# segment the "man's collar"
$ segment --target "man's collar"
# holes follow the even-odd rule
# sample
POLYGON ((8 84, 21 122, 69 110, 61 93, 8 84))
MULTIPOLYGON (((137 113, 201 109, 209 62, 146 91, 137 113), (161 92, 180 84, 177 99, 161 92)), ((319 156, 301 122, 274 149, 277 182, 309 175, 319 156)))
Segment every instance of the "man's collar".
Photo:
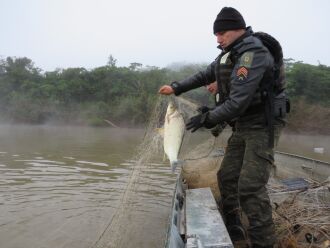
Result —
POLYGON ((247 37, 252 35, 253 33, 251 26, 249 26, 248 28, 247 26, 245 33, 242 35, 231 44, 225 49, 221 49, 223 48, 219 45, 216 47, 218 48, 224 52, 226 52, 230 51, 233 47, 239 43, 244 39, 247 37))

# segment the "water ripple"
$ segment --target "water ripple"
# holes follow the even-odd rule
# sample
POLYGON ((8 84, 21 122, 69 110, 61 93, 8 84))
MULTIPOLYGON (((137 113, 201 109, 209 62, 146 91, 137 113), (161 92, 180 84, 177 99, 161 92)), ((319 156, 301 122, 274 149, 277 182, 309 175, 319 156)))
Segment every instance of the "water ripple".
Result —
MULTIPOLYGON (((23 247, 27 248, 44 247, 52 247, 89 248, 104 230, 121 204, 133 171, 138 170, 138 177, 134 183, 134 189, 131 197, 124 207, 130 209, 129 216, 134 224, 146 232, 150 231, 154 233, 157 228, 161 228, 160 232, 164 231, 164 222, 168 217, 175 179, 175 175, 170 172, 170 167, 166 164, 155 161, 149 164, 138 164, 136 160, 126 159, 133 156, 133 149, 138 143, 123 142, 120 149, 118 143, 124 139, 115 140, 116 143, 111 143, 108 138, 112 133, 107 129, 70 129, 63 128, 59 133, 57 129, 45 129, 41 127, 28 128, 27 133, 23 132, 16 136, 18 130, 9 127, 1 134, 9 136, 0 140, 1 149, 0 156, 0 232, 1 248, 23 247), (16 144, 13 137, 21 140, 16 144)), ((140 237, 145 241, 146 236, 140 237)))

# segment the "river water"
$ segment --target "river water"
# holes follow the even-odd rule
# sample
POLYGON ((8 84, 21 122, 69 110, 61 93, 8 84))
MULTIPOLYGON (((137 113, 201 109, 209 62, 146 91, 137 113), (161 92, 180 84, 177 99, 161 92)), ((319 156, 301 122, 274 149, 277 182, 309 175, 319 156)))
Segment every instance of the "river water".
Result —
MULTIPOLYGON (((107 234, 111 221, 121 207, 122 200, 135 163, 137 146, 141 143, 144 135, 144 129, 122 129, 79 127, 26 126, 0 126, 0 248, 89 248, 96 247, 98 240, 107 234)), ((134 202, 127 216, 120 243, 122 247, 163 247, 166 235, 168 220, 171 208, 172 194, 175 184, 176 175, 171 173, 168 163, 161 160, 149 164, 139 171, 139 176, 144 180, 140 180, 134 186, 139 200, 134 202)), ((312 136, 282 135, 279 146, 279 150, 301 154, 330 162, 329 147, 330 141, 329 136, 312 136), (313 152, 313 147, 324 147, 324 154, 318 154, 313 152)))
MULTIPOLYGON (((93 247, 110 222, 116 212, 131 174, 136 148, 142 141, 144 130, 101 128, 34 126, 0 126, 0 248, 28 248, 49 247, 86 248, 93 247)), ((129 242, 122 247, 162 247, 166 233, 166 229, 170 208, 175 179, 167 164, 159 164, 148 165, 148 169, 143 175, 143 182, 147 189, 141 187, 140 193, 143 204, 137 204, 134 209, 134 213, 130 213, 133 222, 125 229, 135 230, 126 234, 131 237, 123 237, 129 242)))

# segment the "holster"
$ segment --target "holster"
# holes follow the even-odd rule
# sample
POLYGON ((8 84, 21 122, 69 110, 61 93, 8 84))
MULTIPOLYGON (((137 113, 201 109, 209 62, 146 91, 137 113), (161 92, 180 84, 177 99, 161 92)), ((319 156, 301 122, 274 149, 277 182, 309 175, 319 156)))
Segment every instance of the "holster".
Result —
POLYGON ((274 117, 276 117, 285 118, 287 113, 291 112, 290 111, 290 102, 285 93, 283 92, 274 97, 274 117))

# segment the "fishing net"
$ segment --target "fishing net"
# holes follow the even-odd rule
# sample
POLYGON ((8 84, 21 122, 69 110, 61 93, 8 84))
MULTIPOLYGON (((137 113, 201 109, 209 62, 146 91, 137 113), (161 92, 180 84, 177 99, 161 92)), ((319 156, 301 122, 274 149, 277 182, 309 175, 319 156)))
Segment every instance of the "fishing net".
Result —
POLYGON ((330 247, 330 195, 329 186, 321 185, 313 181, 309 181, 309 188, 305 188, 300 190, 289 191, 286 189, 273 178, 272 178, 268 186, 269 187, 270 195, 274 207, 273 212, 273 217, 276 229, 278 248, 293 247, 317 247, 326 248, 330 247))
MULTIPOLYGON (((149 179, 148 183, 145 183, 146 177, 148 177, 148 171, 152 170, 154 165, 159 165, 159 163, 167 164, 167 170, 163 173, 170 173, 170 166, 169 161, 163 159, 164 155, 163 146, 163 136, 159 130, 164 124, 164 119, 169 101, 172 101, 185 120, 197 113, 198 104, 181 97, 166 97, 160 96, 157 101, 153 110, 150 116, 143 140, 137 149, 135 157, 131 161, 133 162, 126 188, 125 188, 119 203, 115 212, 111 217, 97 241, 94 243, 93 248, 102 248, 136 247, 136 244, 129 243, 129 239, 132 239, 135 234, 142 227, 134 226, 134 219, 140 217, 132 215, 140 205, 144 204, 140 202, 145 200, 147 196, 140 197, 143 192, 147 192, 153 190, 149 179)), ((198 161, 200 158, 208 156, 214 147, 213 138, 210 144, 210 135, 194 137, 190 133, 186 132, 179 156, 181 160, 187 160, 198 161), (194 144, 199 145, 202 143, 204 145, 194 148, 194 144)), ((173 187, 175 184, 176 175, 173 175, 173 187)))
MULTIPOLYGON (((145 197, 141 197, 141 193, 153 190, 151 185, 145 181, 148 176, 147 172, 153 170, 153 165, 162 163, 166 169, 165 173, 170 174, 169 160, 163 160, 164 155, 163 146, 163 137, 159 130, 163 125, 168 103, 172 101, 183 117, 185 121, 196 113, 198 105, 194 102, 181 97, 167 97, 159 96, 145 131, 144 139, 137 149, 126 187, 123 193, 115 213, 111 218, 98 239, 92 247, 102 248, 109 247, 139 247, 139 245, 126 243, 135 235, 136 230, 144 227, 134 226, 134 219, 141 215, 140 211, 136 217, 131 215, 145 197)), ((280 248, 317 247, 330 248, 330 196, 328 187, 310 182, 311 187, 302 190, 288 191, 278 179, 272 177, 267 185, 274 208, 273 215, 278 240, 276 245, 280 248)), ((210 187, 216 199, 220 198, 216 175, 220 166, 227 140, 232 132, 226 128, 218 138, 213 137, 208 131, 192 133, 188 132, 185 133, 179 159, 185 161, 181 169, 182 174, 190 188, 210 187)), ((160 241, 152 247, 162 246, 160 241)), ((165 232, 159 239, 163 239, 167 236, 165 232)), ((170 209, 168 202, 163 205, 170 209)), ((168 222, 164 221, 164 231, 168 222)), ((176 178, 173 174, 173 186, 176 178)), ((162 204, 156 201, 155 205, 162 204)))

